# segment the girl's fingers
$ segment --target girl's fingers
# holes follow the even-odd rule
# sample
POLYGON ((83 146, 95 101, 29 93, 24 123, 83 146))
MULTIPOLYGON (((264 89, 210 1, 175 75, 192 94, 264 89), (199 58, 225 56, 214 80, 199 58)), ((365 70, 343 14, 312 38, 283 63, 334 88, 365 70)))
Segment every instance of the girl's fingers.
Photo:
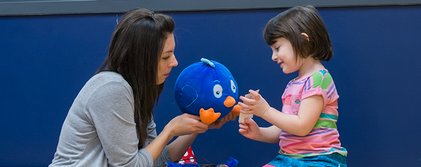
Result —
POLYGON ((250 122, 250 118, 248 118, 244 120, 244 124, 249 124, 250 122))
POLYGON ((255 126, 254 120, 252 118, 248 118, 244 120, 244 124, 250 127, 251 126, 255 126))
POLYGON ((259 90, 254 91, 256 90, 249 90, 249 92, 253 97, 255 101, 259 101, 261 97, 259 93, 259 90))
POLYGON ((240 113, 247 114, 254 114, 249 110, 244 110, 242 109, 241 108, 240 113))
POLYGON ((248 98, 244 96, 240 96, 240 98, 244 103, 248 104, 252 104, 256 103, 256 101, 253 97, 249 98, 248 98))
POLYGON ((248 138, 250 137, 245 136, 250 132, 248 130, 240 129, 239 128, 239 133, 248 138))
POLYGON ((250 113, 247 111, 250 111, 254 109, 256 107, 252 105, 248 105, 241 102, 238 102, 238 103, 241 107, 240 113, 242 111, 248 112, 246 113, 250 113))
POLYGON ((243 124, 239 124, 239 128, 242 129, 248 129, 249 127, 247 125, 243 124))
POLYGON ((238 97, 244 102, 248 102, 249 100, 249 98, 242 96, 238 97))
POLYGON ((241 102, 239 102, 237 103, 241 106, 241 110, 239 111, 244 110, 249 110, 249 106, 241 102))

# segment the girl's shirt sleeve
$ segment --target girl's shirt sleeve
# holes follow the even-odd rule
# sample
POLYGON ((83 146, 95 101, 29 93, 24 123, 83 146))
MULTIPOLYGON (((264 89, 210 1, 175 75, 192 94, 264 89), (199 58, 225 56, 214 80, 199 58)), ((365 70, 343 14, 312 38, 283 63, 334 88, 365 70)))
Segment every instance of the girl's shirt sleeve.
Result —
POLYGON ((338 99, 338 97, 334 83, 331 75, 326 71, 328 70, 321 70, 311 75, 305 83, 302 94, 301 99, 305 99, 305 98, 317 95, 319 95, 323 97, 325 105, 329 103, 338 99))

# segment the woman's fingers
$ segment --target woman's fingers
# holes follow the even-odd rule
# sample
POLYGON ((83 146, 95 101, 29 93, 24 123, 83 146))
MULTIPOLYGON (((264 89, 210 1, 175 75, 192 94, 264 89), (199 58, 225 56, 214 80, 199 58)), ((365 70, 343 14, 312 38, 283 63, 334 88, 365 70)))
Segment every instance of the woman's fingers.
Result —
POLYGON ((193 123, 197 128, 202 129, 208 129, 208 125, 204 123, 199 121, 200 120, 194 120, 194 123, 193 123))
POLYGON ((208 129, 208 125, 201 122, 200 121, 199 117, 189 114, 183 114, 170 121, 174 123, 173 124, 169 126, 174 129, 175 135, 178 136, 195 133, 203 133, 207 131, 208 129))
POLYGON ((197 120, 200 120, 200 117, 195 115, 185 113, 181 116, 183 116, 197 120))
POLYGON ((208 129, 207 128, 205 129, 200 128, 196 128, 193 133, 205 133, 208 129))

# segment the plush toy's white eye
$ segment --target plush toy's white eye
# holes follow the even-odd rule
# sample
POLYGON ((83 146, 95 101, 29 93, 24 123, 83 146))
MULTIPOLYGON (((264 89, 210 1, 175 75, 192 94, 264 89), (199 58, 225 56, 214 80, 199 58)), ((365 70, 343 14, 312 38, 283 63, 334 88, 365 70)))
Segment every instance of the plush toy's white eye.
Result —
POLYGON ((218 98, 222 97, 223 88, 222 87, 220 84, 216 84, 215 86, 214 84, 213 91, 215 97, 218 98))
POLYGON ((231 85, 231 89, 233 93, 236 93, 237 88, 233 80, 230 81, 231 85))

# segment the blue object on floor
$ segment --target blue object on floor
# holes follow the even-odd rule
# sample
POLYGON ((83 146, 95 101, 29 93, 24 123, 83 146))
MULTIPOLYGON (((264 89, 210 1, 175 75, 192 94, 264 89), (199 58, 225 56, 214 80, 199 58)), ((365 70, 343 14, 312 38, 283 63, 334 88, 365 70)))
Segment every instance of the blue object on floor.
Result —
POLYGON ((237 167, 237 166, 239 162, 235 158, 231 157, 224 163, 222 164, 181 164, 172 162, 168 162, 166 163, 167 167, 237 167))

